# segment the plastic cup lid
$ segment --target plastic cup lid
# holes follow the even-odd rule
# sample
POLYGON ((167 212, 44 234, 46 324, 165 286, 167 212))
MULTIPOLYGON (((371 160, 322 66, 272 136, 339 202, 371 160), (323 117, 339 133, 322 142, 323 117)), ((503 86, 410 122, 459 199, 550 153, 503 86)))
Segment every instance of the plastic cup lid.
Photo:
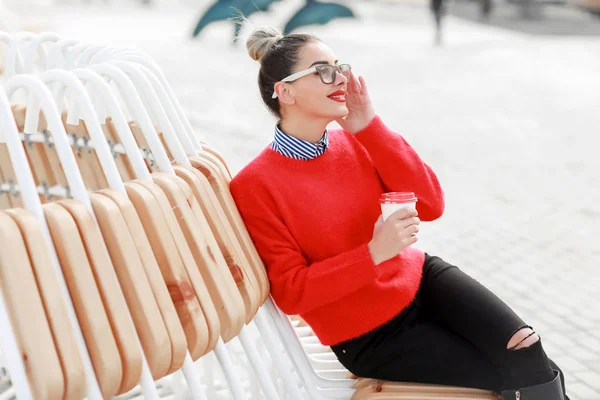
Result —
POLYGON ((417 198, 413 192, 390 192, 386 193, 383 193, 380 198, 380 203, 408 203, 417 202, 417 198))

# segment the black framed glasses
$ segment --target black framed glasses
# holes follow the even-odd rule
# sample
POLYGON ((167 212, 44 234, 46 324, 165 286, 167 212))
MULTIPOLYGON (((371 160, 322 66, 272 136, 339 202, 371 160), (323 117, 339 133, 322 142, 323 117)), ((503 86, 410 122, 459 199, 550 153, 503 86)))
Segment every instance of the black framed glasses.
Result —
MULTIPOLYGON (((281 82, 292 82, 313 73, 317 73, 324 84, 330 84, 334 83, 336 78, 336 74, 339 73, 345 75, 349 73, 351 69, 351 64, 344 64, 334 65, 324 64, 322 65, 317 65, 310 68, 293 74, 281 80, 281 82)), ((278 98, 276 93, 274 90, 272 98, 278 98)))

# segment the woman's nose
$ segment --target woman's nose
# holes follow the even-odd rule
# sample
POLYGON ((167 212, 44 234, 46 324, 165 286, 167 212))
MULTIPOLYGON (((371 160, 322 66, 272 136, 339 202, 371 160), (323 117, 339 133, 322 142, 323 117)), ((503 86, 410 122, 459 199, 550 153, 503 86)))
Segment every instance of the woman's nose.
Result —
POLYGON ((336 71, 336 78, 335 85, 345 84, 348 82, 348 78, 343 74, 338 71, 337 73, 336 71))

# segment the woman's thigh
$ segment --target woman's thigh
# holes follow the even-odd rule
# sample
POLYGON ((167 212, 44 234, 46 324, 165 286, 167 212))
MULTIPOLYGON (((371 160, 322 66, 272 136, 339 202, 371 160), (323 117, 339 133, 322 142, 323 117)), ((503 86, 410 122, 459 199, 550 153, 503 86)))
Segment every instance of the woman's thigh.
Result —
POLYGON ((467 387, 498 391, 502 388, 502 379, 499 373, 489 360, 471 344, 463 338, 447 329, 429 321, 418 321, 408 327, 399 335, 392 336, 383 341, 371 352, 372 362, 375 367, 366 377, 377 379, 405 382, 414 382, 467 387))
POLYGON ((527 325, 508 305, 488 289, 456 267, 437 257, 428 255, 425 262, 420 294, 422 301, 422 311, 427 318, 461 336, 473 345, 497 366, 502 365, 506 351, 506 347, 513 334, 527 325))

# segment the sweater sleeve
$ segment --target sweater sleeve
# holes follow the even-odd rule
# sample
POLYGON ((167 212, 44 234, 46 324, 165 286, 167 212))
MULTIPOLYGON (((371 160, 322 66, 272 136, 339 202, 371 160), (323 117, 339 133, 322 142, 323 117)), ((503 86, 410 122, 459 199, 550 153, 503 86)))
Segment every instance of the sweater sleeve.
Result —
POLYGON ((257 185, 249 185, 239 182, 234 178, 231 183, 231 192, 250 235, 266 267, 271 287, 271 295, 278 306, 283 312, 290 315, 305 313, 341 299, 375 280, 377 276, 377 270, 371 257, 366 243, 348 251, 318 262, 308 263, 283 220, 277 213, 277 208, 269 194, 257 191, 257 185))
POLYGON ((435 173, 420 157, 416 152, 401 135, 389 129, 382 121, 378 115, 363 130, 355 134, 355 138, 362 144, 369 154, 382 181, 386 191, 413 191, 418 198, 417 209, 420 219, 424 221, 431 221, 440 217, 443 213, 445 205, 443 191, 435 173))

